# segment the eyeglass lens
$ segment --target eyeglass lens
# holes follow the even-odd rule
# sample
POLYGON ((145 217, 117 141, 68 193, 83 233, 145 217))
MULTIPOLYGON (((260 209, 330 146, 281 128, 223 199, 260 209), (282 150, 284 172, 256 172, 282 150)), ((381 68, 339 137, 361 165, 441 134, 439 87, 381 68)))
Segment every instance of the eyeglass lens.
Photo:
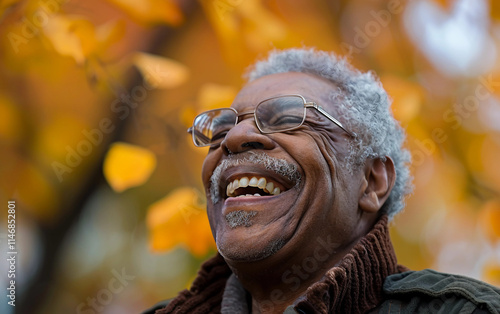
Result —
MULTIPOLYGON (((256 122, 261 131, 267 133, 279 132, 292 129, 301 125, 305 117, 305 112, 304 101, 301 97, 295 96, 284 96, 263 101, 257 107, 255 112, 256 122)), ((217 143, 223 140, 227 132, 236 124, 238 117, 234 110, 227 108, 205 112, 196 117, 194 124, 193 137, 194 141, 197 146, 204 146, 217 143)))
POLYGON ((197 116, 194 122, 193 138, 196 145, 199 146, 203 146, 215 143, 223 139, 228 130, 230 130, 235 124, 237 117, 236 113, 232 110, 228 108, 222 108, 222 109, 205 112, 197 116))
POLYGON ((260 103, 256 109, 257 122, 261 130, 267 133, 278 132, 291 129, 299 126, 303 122, 305 115, 304 101, 299 96, 287 96, 267 100, 260 103))

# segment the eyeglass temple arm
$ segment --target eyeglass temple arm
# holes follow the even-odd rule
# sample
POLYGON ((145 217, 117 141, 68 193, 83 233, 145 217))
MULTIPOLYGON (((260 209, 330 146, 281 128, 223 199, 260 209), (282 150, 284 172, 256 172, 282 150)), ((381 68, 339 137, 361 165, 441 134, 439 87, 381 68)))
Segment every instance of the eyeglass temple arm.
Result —
POLYGON ((353 137, 355 137, 355 135, 351 132, 344 128, 341 122, 340 122, 323 109, 322 107, 313 102, 308 102, 304 105, 307 107, 311 107, 316 109, 317 110, 334 123, 338 126, 348 134, 353 137))

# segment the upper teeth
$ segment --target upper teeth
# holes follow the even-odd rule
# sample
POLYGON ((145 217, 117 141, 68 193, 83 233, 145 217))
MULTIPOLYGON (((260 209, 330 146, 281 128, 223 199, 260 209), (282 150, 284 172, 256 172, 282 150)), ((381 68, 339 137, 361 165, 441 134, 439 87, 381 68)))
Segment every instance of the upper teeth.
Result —
MULTIPOLYGON (((267 182, 266 178, 262 177, 258 178, 253 176, 250 180, 247 176, 233 181, 229 183, 226 189, 227 196, 233 197, 236 196, 234 193, 238 188, 242 187, 242 188, 250 186, 252 187, 256 187, 263 190, 268 193, 274 195, 278 195, 282 192, 279 187, 275 187, 273 182, 267 182)), ((259 195, 260 194, 255 194, 255 196, 259 195)))

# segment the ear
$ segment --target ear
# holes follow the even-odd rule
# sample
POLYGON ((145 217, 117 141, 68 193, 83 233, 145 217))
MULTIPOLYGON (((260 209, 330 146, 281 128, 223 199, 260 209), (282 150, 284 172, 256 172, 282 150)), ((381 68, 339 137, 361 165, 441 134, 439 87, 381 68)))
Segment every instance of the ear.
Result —
POLYGON ((365 166, 363 181, 360 192, 359 202, 359 206, 364 212, 374 213, 378 212, 388 197, 395 183, 396 175, 393 161, 390 157, 386 156, 385 161, 379 158, 368 160, 365 166))

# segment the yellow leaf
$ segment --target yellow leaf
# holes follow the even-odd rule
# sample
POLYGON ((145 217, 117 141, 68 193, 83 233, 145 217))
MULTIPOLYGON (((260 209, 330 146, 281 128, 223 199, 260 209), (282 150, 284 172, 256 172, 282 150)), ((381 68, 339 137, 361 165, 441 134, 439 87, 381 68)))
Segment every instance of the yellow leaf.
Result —
POLYGON ((270 42, 275 47, 285 46, 289 34, 286 26, 284 22, 280 20, 276 14, 269 10, 262 0, 246 0, 238 1, 216 0, 200 0, 204 10, 222 45, 226 59, 236 63, 248 62, 245 58, 250 52, 264 52, 271 48, 270 42))
POLYGON ((145 53, 137 53, 134 57, 134 63, 138 68, 147 84, 154 88, 165 89, 174 88, 186 82, 189 76, 189 71, 187 67, 176 61, 166 58, 145 53))
POLYGON ((44 29, 45 36, 47 36, 57 52, 62 55, 73 57, 80 66, 90 55, 98 53, 103 54, 108 47, 123 37, 125 33, 125 21, 113 21, 103 24, 96 28, 89 20, 76 16, 51 15, 44 29))
POLYGON ((100 49, 102 50, 106 48, 111 44, 116 42, 121 39, 122 39, 125 34, 126 24, 122 19, 117 21, 111 21, 99 26, 96 30, 95 36, 98 41, 100 45, 100 49))
POLYGON ((120 142, 112 144, 112 145, 106 156, 104 163, 104 176, 112 188, 117 192, 121 192, 129 188, 141 185, 146 182, 156 167, 156 156, 150 151, 140 147, 120 142))
POLYGON ((127 14, 140 23, 147 24, 154 24, 163 23, 173 25, 179 25, 183 20, 182 13, 174 2, 170 0, 143 0, 139 1, 129 0, 107 0, 111 3, 117 6, 127 13, 127 14))
POLYGON ((215 246, 204 206, 200 201, 199 193, 195 189, 188 187, 182 187, 175 190, 162 199, 150 206, 147 214, 146 221, 150 234, 150 245, 152 250, 156 252, 161 252, 169 250, 179 245, 183 245, 193 254, 197 256, 203 256, 207 254, 209 250, 215 248, 215 246))
POLYGON ((62 55, 73 57, 77 63, 77 64, 82 65, 85 60, 85 58, 90 52, 94 51, 97 44, 95 37, 95 32, 93 24, 89 21, 80 18, 70 17, 59 15, 51 15, 44 29, 45 36, 47 36, 57 52, 62 55))

